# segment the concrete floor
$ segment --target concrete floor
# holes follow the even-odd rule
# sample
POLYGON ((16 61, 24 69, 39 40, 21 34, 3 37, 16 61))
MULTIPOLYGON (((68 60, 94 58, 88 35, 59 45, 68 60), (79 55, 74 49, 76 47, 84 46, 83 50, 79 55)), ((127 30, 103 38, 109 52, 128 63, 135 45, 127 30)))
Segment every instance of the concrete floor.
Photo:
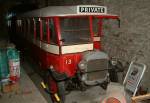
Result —
POLYGON ((52 103, 50 98, 49 94, 46 93, 41 86, 40 82, 41 84, 41 81, 43 81, 41 77, 38 73, 39 69, 38 65, 29 57, 27 56, 22 56, 26 58, 22 58, 22 66, 27 69, 25 69, 25 70, 28 75, 38 89, 41 94, 42 96, 43 94, 43 96, 47 102, 48 103, 52 103))
POLYGON ((101 87, 97 86, 95 87, 93 87, 83 92, 79 91, 74 91, 70 93, 70 94, 66 96, 66 103, 100 103, 100 100, 101 102, 104 97, 105 93, 105 92, 101 87))

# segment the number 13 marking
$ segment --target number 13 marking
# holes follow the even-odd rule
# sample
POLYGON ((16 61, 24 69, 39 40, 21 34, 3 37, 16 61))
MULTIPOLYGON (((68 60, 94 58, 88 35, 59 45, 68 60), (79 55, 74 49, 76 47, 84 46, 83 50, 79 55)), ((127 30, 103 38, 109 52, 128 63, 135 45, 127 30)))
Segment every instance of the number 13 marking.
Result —
POLYGON ((67 59, 66 62, 66 64, 71 64, 72 63, 71 59, 67 59))

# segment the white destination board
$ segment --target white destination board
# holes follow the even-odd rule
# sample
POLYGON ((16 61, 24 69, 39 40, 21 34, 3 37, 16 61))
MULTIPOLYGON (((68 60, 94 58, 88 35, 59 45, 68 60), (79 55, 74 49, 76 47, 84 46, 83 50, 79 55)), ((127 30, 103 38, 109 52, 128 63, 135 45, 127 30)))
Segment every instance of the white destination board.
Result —
POLYGON ((77 6, 77 13, 80 14, 87 14, 89 13, 92 14, 90 13, 97 14, 95 13, 100 14, 107 14, 107 8, 105 6, 101 6, 87 5, 79 5, 81 6, 77 6))

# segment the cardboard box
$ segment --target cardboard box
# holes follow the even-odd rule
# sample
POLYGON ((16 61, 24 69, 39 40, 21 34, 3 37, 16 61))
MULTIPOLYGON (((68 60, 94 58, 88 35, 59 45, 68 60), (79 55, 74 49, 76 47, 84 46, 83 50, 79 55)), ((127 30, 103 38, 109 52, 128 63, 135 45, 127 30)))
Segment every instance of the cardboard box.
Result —
POLYGON ((10 84, 2 85, 2 92, 4 93, 15 92, 19 90, 19 84, 17 83, 13 84, 10 84))
POLYGON ((14 91, 18 91, 19 89, 19 83, 16 83, 11 85, 11 90, 14 91))
POLYGON ((11 92, 11 89, 9 84, 5 84, 7 85, 2 85, 2 92, 5 93, 11 92))

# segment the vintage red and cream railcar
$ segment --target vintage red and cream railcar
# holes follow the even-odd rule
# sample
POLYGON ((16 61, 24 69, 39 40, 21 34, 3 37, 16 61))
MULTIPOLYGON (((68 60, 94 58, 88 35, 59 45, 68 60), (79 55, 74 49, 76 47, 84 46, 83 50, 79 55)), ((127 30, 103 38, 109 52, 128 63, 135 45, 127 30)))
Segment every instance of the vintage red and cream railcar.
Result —
POLYGON ((36 61, 38 61, 42 69, 48 73, 46 78, 49 89, 53 102, 59 101, 56 94, 57 93, 62 103, 65 101, 65 90, 80 89, 84 90, 82 89, 89 85, 94 85, 100 82, 100 80, 105 80, 107 77, 108 63, 108 59, 109 59, 107 54, 101 51, 101 43, 100 39, 102 35, 102 27, 104 19, 114 19, 119 20, 119 17, 116 15, 112 15, 107 13, 107 9, 105 6, 89 5, 78 5, 76 6, 53 6, 31 11, 26 13, 22 15, 17 16, 15 20, 15 27, 16 35, 14 39, 18 38, 17 39, 19 44, 23 47, 28 48, 31 54, 36 61))

